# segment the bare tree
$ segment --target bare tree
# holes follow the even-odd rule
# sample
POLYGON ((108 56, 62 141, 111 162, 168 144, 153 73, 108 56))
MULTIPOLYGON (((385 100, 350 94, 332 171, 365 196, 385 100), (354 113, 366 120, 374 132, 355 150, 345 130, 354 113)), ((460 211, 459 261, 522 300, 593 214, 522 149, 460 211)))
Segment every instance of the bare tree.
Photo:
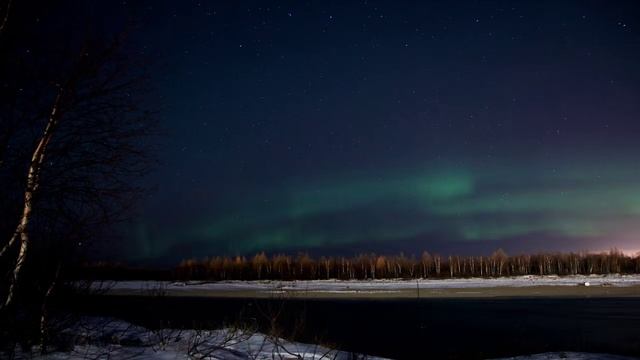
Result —
POLYGON ((503 270, 505 264, 507 259, 507 254, 501 249, 497 249, 491 256, 491 260, 493 269, 492 270, 492 275, 495 276, 502 276, 503 270))
MULTIPOLYGON (((551 274, 568 275, 617 272, 622 273, 637 273, 640 268, 640 256, 631 257, 614 250, 607 253, 595 254, 559 253, 509 256, 503 251, 499 249, 490 256, 448 256, 445 261, 438 255, 433 256, 424 251, 419 259, 414 256, 407 257, 402 254, 396 256, 368 254, 362 254, 352 258, 342 257, 337 258, 325 256, 314 258, 306 254, 301 254, 295 258, 285 255, 275 255, 270 258, 260 252, 247 260, 241 257, 217 257, 203 260, 191 259, 182 261, 174 273, 181 279, 206 279, 213 280, 234 279, 238 280, 275 279, 301 280, 308 279, 326 279, 332 276, 341 279, 375 279, 406 278, 415 279, 420 277, 441 276, 443 272, 454 278, 473 276, 494 277, 538 274, 543 275, 551 274)), ((87 267, 88 273, 94 273, 93 268, 109 271, 108 264, 97 263, 94 267, 87 267)))
POLYGON ((263 252, 259 254, 256 254, 252 260, 252 262, 253 266, 257 273, 259 281, 261 278, 262 280, 262 271, 267 267, 268 259, 264 252, 263 252))
POLYGON ((6 4, 4 6, 0 7, 0 36, 4 32, 7 25, 9 19, 9 15, 11 10, 12 0, 7 0, 6 4))
POLYGON ((427 278, 430 274, 431 269, 433 265, 433 257, 426 251, 424 251, 421 257, 422 272, 422 276, 423 278, 427 278))
POLYGON ((24 202, 22 214, 13 235, 9 241, 0 251, 0 257, 6 253, 16 242, 19 238, 20 245, 19 252, 16 260, 10 285, 4 306, 8 306, 13 300, 15 296, 15 287, 19 280, 20 275, 28 253, 30 239, 28 226, 32 216, 34 201, 34 197, 40 186, 40 176, 49 144, 58 126, 60 120, 64 111, 65 102, 68 102, 72 92, 75 87, 79 73, 76 73, 72 75, 67 83, 59 89, 50 113, 49 118, 43 133, 38 142, 30 161, 27 178, 26 187, 24 194, 24 202))
MULTIPOLYGON (((65 81, 55 86, 56 93, 42 132, 37 140, 29 158, 21 212, 14 231, 0 251, 0 256, 8 256, 18 244, 18 251, 14 258, 12 274, 3 304, 6 308, 14 301, 18 285, 30 252, 36 217, 39 227, 65 235, 53 240, 52 248, 57 255, 69 255, 71 250, 82 246, 100 227, 121 220, 133 197, 141 188, 134 183, 136 178, 148 170, 147 138, 156 127, 149 113, 139 109, 135 94, 142 89, 143 75, 130 69, 126 60, 119 54, 120 39, 115 39, 105 46, 103 42, 87 43, 82 48, 77 60, 69 65, 65 81)), ((43 245, 46 235, 38 237, 43 245)))
POLYGON ((440 276, 441 270, 441 259, 440 255, 435 255, 434 258, 435 271, 437 276, 440 276))

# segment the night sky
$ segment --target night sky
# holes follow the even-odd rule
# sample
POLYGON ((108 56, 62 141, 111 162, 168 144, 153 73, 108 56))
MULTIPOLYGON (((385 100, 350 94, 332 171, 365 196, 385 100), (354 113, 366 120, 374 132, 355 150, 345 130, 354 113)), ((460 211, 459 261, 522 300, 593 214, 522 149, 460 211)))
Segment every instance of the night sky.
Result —
POLYGON ((150 1, 116 5, 136 21, 131 48, 154 61, 150 71, 164 134, 157 169, 145 181, 155 189, 125 232, 128 259, 174 261, 183 257, 307 251, 312 254, 355 254, 363 252, 419 254, 423 250, 445 254, 485 254, 501 247, 511 254, 530 251, 640 249, 640 4, 636 1, 566 1, 310 2, 235 2, 150 1))

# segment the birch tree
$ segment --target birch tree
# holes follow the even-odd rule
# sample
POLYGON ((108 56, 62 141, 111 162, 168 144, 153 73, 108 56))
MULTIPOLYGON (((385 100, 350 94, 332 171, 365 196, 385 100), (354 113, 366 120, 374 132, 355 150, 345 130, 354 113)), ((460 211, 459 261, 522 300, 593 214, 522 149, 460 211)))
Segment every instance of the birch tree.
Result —
POLYGON ((31 159, 28 171, 26 189, 24 195, 24 203, 21 217, 14 233, 10 240, 0 252, 0 257, 6 253, 16 242, 19 238, 19 250, 12 274, 12 277, 4 305, 5 307, 11 304, 15 296, 15 288, 17 284, 28 253, 30 240, 28 224, 31 220, 34 202, 34 197, 40 185, 40 176, 47 151, 48 146, 61 118, 63 101, 68 97, 63 86, 59 91, 53 106, 46 126, 42 136, 38 142, 31 159))
POLYGON ((11 10, 12 0, 7 0, 5 5, 0 5, 0 37, 3 33, 8 23, 9 19, 9 15, 11 10))
MULTIPOLYGON (((111 225, 121 219, 134 194, 140 190, 134 179, 148 171, 148 165, 145 139, 153 132, 154 122, 149 113, 140 109, 134 94, 141 89, 142 75, 131 70, 127 61, 119 54, 120 40, 116 39, 108 43, 87 41, 73 61, 65 66, 60 80, 51 89, 44 87, 38 90, 47 98, 46 92, 56 92, 45 119, 23 124, 33 127, 23 132, 38 134, 38 124, 42 127, 28 156, 15 155, 11 161, 19 165, 14 168, 19 169, 23 160, 27 162, 26 175, 12 174, 2 177, 14 181, 24 181, 21 205, 15 228, 0 250, 0 257, 12 267, 7 289, 3 289, 2 307, 8 307, 14 302, 24 269, 31 255, 35 230, 51 232, 50 238, 58 237, 52 252, 62 257, 67 256, 98 232, 100 227, 111 225), (34 224, 34 217, 40 220, 34 224)), ((26 137, 7 140, 25 148, 31 143, 26 137)), ((33 119, 38 119, 39 111, 31 111, 33 119)), ((45 236, 40 232, 38 239, 41 244, 45 236)))

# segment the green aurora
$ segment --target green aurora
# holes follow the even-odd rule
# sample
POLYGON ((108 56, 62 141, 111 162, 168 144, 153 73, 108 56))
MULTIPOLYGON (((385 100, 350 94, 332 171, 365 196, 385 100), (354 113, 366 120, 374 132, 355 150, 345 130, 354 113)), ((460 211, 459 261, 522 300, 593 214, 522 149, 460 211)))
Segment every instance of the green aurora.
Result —
POLYGON ((541 166, 529 165, 525 168, 517 164, 497 166, 461 166, 457 169, 422 170, 418 169, 346 174, 300 183, 291 183, 265 192, 247 193, 220 215, 194 219, 187 233, 182 232, 183 226, 161 234, 153 234, 149 227, 141 226, 138 240, 143 244, 150 238, 162 240, 146 248, 146 257, 158 257, 172 252, 171 245, 179 239, 191 239, 199 254, 209 253, 246 254, 263 251, 315 250, 357 244, 390 244, 411 240, 427 250, 430 246, 429 239, 435 235, 463 243, 511 241, 517 246, 518 238, 535 236, 584 240, 584 250, 590 246, 588 240, 606 237, 619 247, 632 248, 635 234, 640 234, 640 182, 640 171, 631 161, 614 163, 603 161, 598 163, 558 162, 541 166))

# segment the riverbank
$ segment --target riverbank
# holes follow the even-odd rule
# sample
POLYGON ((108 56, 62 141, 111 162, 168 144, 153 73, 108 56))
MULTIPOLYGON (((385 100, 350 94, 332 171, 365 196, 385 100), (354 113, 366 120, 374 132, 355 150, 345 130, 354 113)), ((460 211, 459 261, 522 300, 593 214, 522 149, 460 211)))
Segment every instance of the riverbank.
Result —
POLYGON ((179 282, 133 281, 103 282, 93 284, 94 289, 99 289, 110 295, 131 295, 209 297, 265 298, 280 297, 313 298, 463 298, 524 297, 640 297, 640 275, 594 275, 590 276, 529 276, 494 278, 390 280, 356 280, 352 281, 330 280, 290 281, 234 281, 212 282, 179 282))

